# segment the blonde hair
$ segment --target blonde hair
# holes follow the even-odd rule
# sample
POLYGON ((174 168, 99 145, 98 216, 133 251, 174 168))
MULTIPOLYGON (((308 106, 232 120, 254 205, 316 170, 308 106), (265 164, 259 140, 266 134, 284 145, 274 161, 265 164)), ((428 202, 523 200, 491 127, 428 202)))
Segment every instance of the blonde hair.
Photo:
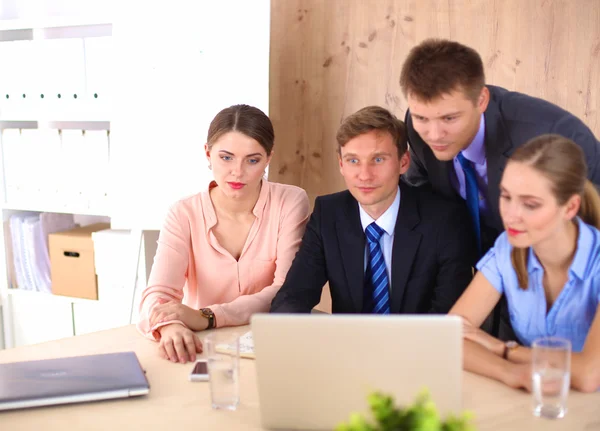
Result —
MULTIPOLYGON (((553 134, 545 134, 532 139, 517 149, 510 158, 509 162, 521 162, 530 166, 550 180, 552 191, 559 205, 563 205, 573 196, 578 194, 581 198, 581 204, 577 215, 586 223, 600 229, 600 196, 594 184, 587 179, 587 167, 583 152, 580 147, 571 140, 562 136, 553 134)), ((528 285, 527 261, 529 253, 529 248, 519 248, 513 247, 511 254, 511 261, 516 272, 520 288, 526 290, 528 285)))

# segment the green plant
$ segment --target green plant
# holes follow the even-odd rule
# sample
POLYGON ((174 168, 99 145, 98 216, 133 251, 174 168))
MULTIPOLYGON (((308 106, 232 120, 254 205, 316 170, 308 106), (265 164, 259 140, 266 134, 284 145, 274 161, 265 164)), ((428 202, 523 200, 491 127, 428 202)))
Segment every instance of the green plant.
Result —
POLYGON ((377 392, 369 394, 368 401, 375 423, 373 424, 360 414, 356 413, 351 414, 349 422, 340 424, 335 431, 476 431, 471 423, 472 415, 468 412, 464 412, 460 417, 450 416, 444 420, 440 419, 437 409, 426 390, 418 395, 415 403, 404 408, 395 406, 393 397, 377 392))

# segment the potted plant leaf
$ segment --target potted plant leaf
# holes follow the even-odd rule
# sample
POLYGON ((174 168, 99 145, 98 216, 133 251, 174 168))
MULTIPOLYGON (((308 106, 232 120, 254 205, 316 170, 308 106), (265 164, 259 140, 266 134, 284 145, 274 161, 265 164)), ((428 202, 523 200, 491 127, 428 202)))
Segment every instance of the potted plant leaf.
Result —
POLYGON ((475 427, 471 424, 472 416, 469 412, 465 412, 460 416, 450 416, 442 420, 437 409, 426 390, 418 395, 414 404, 404 407, 395 406, 393 397, 379 392, 372 393, 368 397, 368 401, 372 415, 372 421, 368 421, 363 415, 354 412, 350 417, 348 423, 341 423, 335 431, 475 431, 475 427))

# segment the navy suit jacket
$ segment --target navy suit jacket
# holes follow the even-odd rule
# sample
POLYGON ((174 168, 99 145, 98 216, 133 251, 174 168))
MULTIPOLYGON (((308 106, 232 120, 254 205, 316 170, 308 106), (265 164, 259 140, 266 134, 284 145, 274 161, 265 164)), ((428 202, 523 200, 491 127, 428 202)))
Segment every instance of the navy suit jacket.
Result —
MULTIPOLYGON (((475 241, 468 220, 469 215, 463 205, 451 202, 426 190, 400 183, 401 195, 392 249, 391 313, 447 313, 472 279, 472 271, 476 250, 475 241)), ((271 312, 308 312, 319 303, 323 286, 327 281, 331 292, 333 313, 360 313, 363 305, 364 287, 364 266, 366 238, 361 224, 358 203, 348 190, 317 198, 300 247, 282 286, 272 301, 271 312)))

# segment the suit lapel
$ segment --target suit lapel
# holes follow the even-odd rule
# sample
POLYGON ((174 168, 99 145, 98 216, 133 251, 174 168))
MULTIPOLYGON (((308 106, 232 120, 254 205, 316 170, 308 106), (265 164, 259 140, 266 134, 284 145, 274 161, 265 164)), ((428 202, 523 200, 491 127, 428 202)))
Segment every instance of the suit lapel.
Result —
POLYGON ((406 290, 406 284, 411 271, 413 261, 421 239, 421 235, 411 230, 419 223, 420 219, 416 197, 414 189, 402 183, 400 185, 401 192, 400 205, 396 222, 392 252, 392 264, 391 313, 400 313, 403 298, 406 290))
POLYGON ((499 216, 499 187, 502 175, 512 149, 512 144, 508 136, 496 101, 493 97, 493 89, 490 88, 492 97, 488 106, 484 114, 485 118, 485 149, 487 165, 488 187, 488 194, 487 196, 492 215, 497 226, 502 226, 502 222, 499 216))
POLYGON ((348 191, 346 201, 341 209, 343 212, 343 217, 337 218, 336 227, 342 261, 350 295, 356 312, 362 311, 364 288, 364 269, 365 237, 361 224, 358 203, 348 191))

